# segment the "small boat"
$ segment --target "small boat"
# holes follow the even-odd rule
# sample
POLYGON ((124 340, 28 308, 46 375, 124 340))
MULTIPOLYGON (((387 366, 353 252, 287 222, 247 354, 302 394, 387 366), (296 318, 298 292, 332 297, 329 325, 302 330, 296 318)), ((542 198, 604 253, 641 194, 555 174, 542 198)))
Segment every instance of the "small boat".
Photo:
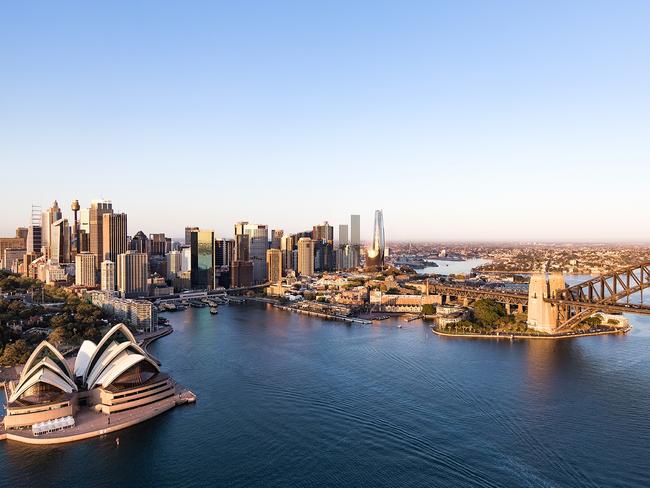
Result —
POLYGON ((120 445, 120 441, 118 436, 116 439, 116 445, 118 446, 120 445))
POLYGON ((218 308, 215 306, 211 306, 209 310, 210 310, 210 313, 214 315, 217 314, 218 314, 218 308))

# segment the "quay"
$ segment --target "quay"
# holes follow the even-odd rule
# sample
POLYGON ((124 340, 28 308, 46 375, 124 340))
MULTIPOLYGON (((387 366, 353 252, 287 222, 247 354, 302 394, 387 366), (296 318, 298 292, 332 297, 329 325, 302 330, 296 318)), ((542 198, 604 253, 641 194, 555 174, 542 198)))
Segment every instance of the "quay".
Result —
POLYGON ((570 339, 574 339, 582 337, 618 334, 625 334, 633 328, 629 326, 623 328, 590 332, 581 333, 579 332, 568 332, 557 334, 522 334, 502 332, 503 333, 488 333, 484 334, 476 333, 466 333, 468 334, 442 332, 436 329, 436 326, 431 326, 432 332, 438 336, 454 338, 488 339, 493 340, 505 340, 522 339, 531 340, 538 339, 547 340, 570 339))
POLYGON ((372 321, 370 320, 354 317, 348 317, 305 310, 286 306, 277 304, 272 305, 281 310, 304 314, 330 320, 335 320, 344 322, 348 323, 363 324, 365 325, 372 324, 372 321))

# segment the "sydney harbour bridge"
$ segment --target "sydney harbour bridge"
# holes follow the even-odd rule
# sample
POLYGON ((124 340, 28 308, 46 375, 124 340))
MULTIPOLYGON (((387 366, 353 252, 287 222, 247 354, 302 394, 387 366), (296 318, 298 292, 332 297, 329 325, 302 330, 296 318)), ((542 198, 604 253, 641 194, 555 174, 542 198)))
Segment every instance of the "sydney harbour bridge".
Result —
POLYGON ((650 288, 650 261, 601 275, 575 285, 566 286, 562 273, 550 273, 550 276, 544 271, 532 275, 527 294, 484 289, 466 286, 432 283, 428 285, 428 293, 440 296, 441 303, 454 299, 462 301, 467 305, 471 301, 481 299, 491 299, 505 305, 509 314, 515 306, 519 312, 527 311, 529 328, 551 333, 559 333, 570 330, 574 326, 598 312, 609 313, 630 313, 650 315, 650 305, 644 304, 643 293, 646 288, 650 288), (630 300, 639 293, 639 301, 630 300))

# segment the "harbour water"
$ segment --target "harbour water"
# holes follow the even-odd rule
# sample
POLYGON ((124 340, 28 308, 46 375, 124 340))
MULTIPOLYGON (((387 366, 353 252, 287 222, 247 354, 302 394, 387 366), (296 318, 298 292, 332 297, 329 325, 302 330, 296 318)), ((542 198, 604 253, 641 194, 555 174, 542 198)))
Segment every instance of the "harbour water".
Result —
POLYGON ((650 318, 633 318, 634 329, 629 335, 593 337, 564 341, 494 341, 440 338, 432 334, 425 323, 389 320, 373 325, 348 325, 278 310, 263 304, 221 306, 216 316, 204 308, 168 314, 176 332, 154 343, 151 349, 175 379, 191 388, 199 396, 196 405, 177 408, 153 420, 105 438, 54 447, 34 447, 0 442, 0 486, 125 486, 311 486, 455 486, 609 486, 642 487, 650 485, 650 421, 650 318))
POLYGON ((426 267, 422 269, 418 269, 417 272, 421 274, 439 274, 443 275, 456 274, 469 274, 472 270, 472 269, 489 262, 489 260, 481 258, 475 258, 462 261, 432 260, 439 266, 435 267, 426 267))

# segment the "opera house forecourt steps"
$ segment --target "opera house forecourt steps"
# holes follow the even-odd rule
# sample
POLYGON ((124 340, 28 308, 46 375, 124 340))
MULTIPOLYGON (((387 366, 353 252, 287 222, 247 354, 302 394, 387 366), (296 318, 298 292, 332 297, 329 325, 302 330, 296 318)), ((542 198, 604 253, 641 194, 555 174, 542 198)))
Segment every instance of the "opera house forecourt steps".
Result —
POLYGON ((158 361, 139 345, 131 331, 122 323, 111 328, 97 344, 85 340, 73 361, 69 361, 49 342, 43 341, 34 351, 26 362, 18 379, 5 384, 6 414, 0 427, 0 438, 34 444, 50 444, 70 442, 107 434, 142 422, 181 404, 195 402, 195 395, 174 382, 166 373, 161 372, 158 361))

